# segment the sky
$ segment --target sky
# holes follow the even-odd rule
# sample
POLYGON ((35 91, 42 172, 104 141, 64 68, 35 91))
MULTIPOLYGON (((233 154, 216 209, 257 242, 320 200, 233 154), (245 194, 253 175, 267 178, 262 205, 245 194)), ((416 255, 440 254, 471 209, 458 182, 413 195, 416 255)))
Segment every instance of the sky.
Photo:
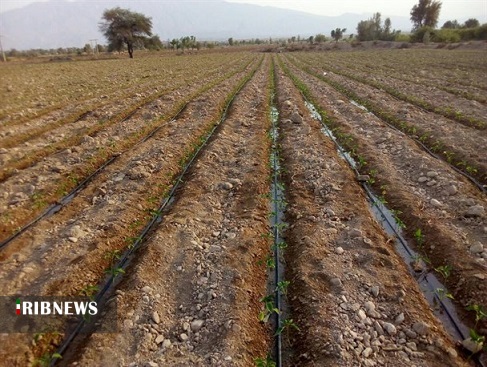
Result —
MULTIPOLYGON (((230 2, 255 4, 265 6, 271 6, 302 11, 318 15, 337 16, 346 13, 356 13, 356 14, 380 12, 384 16, 391 16, 396 15, 409 17, 410 10, 414 5, 418 3, 418 0, 334 0, 330 1, 324 0, 226 0, 230 2)), ((440 0, 442 3, 442 8, 440 14, 440 20, 446 20, 476 18, 482 23, 487 22, 487 0, 440 0)), ((2 12, 24 6, 30 3, 40 1, 18 0, 0 0, 0 12, 2 12)), ((166 0, 137 0, 140 1, 159 1, 163 2, 166 0)), ((53 1, 64 1, 62 0, 50 0, 53 1)), ((212 1, 210 0, 199 0, 202 1, 212 1)), ((95 2, 97 0, 87 0, 95 2)))

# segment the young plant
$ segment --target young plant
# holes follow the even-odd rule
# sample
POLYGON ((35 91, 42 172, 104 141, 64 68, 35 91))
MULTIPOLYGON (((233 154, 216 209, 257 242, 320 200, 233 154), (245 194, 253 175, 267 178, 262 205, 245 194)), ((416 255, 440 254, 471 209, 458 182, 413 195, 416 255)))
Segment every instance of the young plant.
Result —
POLYGON ((290 283, 290 281, 281 281, 277 283, 276 292, 278 289, 280 293, 284 295, 288 294, 287 293, 287 289, 290 283))
POLYGON ((58 353, 53 353, 52 355, 48 353, 47 353, 42 356, 33 362, 33 366, 47 367, 51 365, 56 359, 62 359, 62 356, 58 353))
POLYGON ((470 311, 474 311, 476 315, 475 318, 475 326, 477 326, 478 322, 485 318, 487 318, 487 312, 481 305, 475 304, 471 304, 473 305, 469 305, 466 309, 470 311))
POLYGON ((81 290, 79 294, 82 296, 85 296, 90 298, 90 300, 94 300, 94 296, 99 290, 98 286, 89 284, 81 290))
POLYGON ((445 265, 434 268, 434 270, 442 275, 445 280, 451 275, 452 266, 450 265, 445 265))
POLYGON ((286 330, 288 334, 290 329, 300 330, 298 326, 296 325, 292 319, 287 319, 283 321, 281 325, 277 330, 275 335, 280 335, 285 330, 286 330))
POLYGON ((268 295, 259 301, 264 303, 264 309, 260 312, 258 317, 259 321, 264 323, 268 322, 268 321, 270 317, 273 313, 279 314, 280 310, 279 309, 274 307, 274 296, 272 295, 268 295))
POLYGON ((439 297, 440 300, 446 299, 444 298, 454 299, 453 295, 445 290, 444 288, 436 288, 435 290, 435 294, 439 297))
POLYGON ((256 367, 276 367, 276 363, 272 360, 270 356, 267 356, 265 359, 260 357, 255 360, 255 363, 256 367))
POLYGON ((415 231, 414 236, 414 237, 418 246, 421 247, 424 245, 425 241, 425 239, 421 229, 419 228, 415 231))

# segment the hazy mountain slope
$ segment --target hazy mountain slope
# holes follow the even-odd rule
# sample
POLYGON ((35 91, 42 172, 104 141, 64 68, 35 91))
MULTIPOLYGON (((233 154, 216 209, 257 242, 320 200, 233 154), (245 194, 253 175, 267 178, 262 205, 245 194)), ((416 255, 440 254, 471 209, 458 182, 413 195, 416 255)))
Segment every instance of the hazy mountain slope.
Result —
MULTIPOLYGON (((141 12, 153 18, 153 31, 163 40, 192 35, 201 40, 225 40, 231 37, 235 39, 297 36, 306 37, 320 33, 329 36, 331 30, 337 27, 346 27, 350 33, 355 33, 357 24, 360 20, 367 19, 370 15, 347 14, 337 17, 318 16, 306 13, 269 7, 244 4, 228 3, 224 1, 141 1, 128 3, 109 0, 92 1, 86 0, 68 2, 54 1, 34 3, 19 9, 11 10, 0 14, 0 34, 4 35, 2 41, 6 49, 52 48, 73 46, 82 47, 89 39, 98 38, 100 43, 106 43, 97 29, 104 9, 119 6, 141 12)), ((391 17, 393 27, 399 29, 410 29, 408 17, 391 17)))

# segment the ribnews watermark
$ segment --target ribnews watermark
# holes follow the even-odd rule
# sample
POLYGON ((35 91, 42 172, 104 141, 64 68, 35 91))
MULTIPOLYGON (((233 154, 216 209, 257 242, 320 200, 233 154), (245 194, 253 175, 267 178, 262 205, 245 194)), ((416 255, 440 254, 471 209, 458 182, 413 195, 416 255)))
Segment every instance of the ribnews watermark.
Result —
POLYGON ((65 333, 76 327, 83 321, 83 327, 80 332, 86 331, 92 333, 111 333, 118 332, 117 325, 117 311, 116 298, 110 299, 101 310, 101 304, 88 297, 58 297, 36 296, 0 296, 0 333, 33 333, 54 332, 65 333))

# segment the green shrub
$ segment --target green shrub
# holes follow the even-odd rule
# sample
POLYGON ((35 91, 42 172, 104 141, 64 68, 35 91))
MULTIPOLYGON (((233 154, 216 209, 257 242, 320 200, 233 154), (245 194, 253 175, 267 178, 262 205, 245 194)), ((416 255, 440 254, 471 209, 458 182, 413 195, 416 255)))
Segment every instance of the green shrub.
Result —
POLYGON ((439 30, 435 30, 432 39, 433 42, 446 43, 456 43, 460 42, 462 38, 458 29, 441 29, 439 30))

